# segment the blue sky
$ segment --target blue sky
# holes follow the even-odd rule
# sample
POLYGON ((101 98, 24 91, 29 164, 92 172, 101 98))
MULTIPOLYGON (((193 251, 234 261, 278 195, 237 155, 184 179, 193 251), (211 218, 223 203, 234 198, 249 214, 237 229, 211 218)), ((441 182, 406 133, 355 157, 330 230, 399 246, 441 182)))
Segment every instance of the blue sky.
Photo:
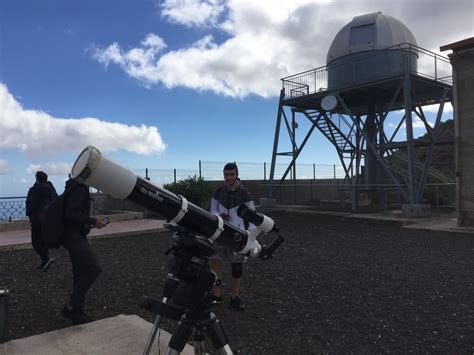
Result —
MULTIPOLYGON (((281 77, 324 65, 328 48, 337 31, 355 16, 380 10, 401 20, 412 30, 420 46, 435 51, 442 45, 473 36, 473 4, 471 0, 451 1, 356 1, 252 1, 194 0, 172 1, 118 0, 0 0, 0 196, 23 196, 34 180, 33 175, 37 169, 46 170, 62 192, 62 184, 76 156, 87 144, 95 145, 108 156, 133 169, 156 168, 194 168, 199 160, 216 161, 270 162, 281 77)), ((330 164, 339 162, 333 148, 318 135, 314 135, 298 160, 303 163, 330 164)))

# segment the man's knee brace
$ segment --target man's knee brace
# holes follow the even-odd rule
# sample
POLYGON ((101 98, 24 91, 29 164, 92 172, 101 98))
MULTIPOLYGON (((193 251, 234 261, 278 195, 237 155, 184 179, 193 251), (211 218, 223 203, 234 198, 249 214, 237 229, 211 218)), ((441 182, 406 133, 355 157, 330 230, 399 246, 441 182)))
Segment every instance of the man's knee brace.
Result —
POLYGON ((243 263, 233 263, 231 264, 232 276, 234 278, 240 278, 242 277, 243 269, 243 263))

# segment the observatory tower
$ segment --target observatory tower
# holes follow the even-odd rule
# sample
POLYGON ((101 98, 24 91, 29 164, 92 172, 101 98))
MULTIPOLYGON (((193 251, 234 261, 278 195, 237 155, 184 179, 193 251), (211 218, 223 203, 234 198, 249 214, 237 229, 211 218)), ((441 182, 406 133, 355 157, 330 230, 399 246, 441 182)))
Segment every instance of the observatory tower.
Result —
POLYGON ((445 102, 450 101, 452 89, 451 67, 448 59, 419 47, 413 34, 403 23, 393 17, 377 12, 355 17, 337 33, 328 51, 325 66, 283 78, 277 118, 270 176, 271 185, 275 179, 275 168, 277 157, 285 155, 291 157, 288 167, 279 180, 283 182, 291 170, 296 178, 296 160, 315 129, 335 147, 345 173, 344 184, 340 186, 341 191, 350 191, 352 209, 356 210, 358 192, 365 192, 374 203, 381 198, 381 192, 396 191, 407 215, 418 215, 427 212, 421 204, 427 178, 429 174, 439 181, 452 183, 454 179, 430 167, 434 144, 440 144, 437 139, 437 131, 440 124, 445 102), (416 115, 425 127, 428 140, 423 142, 415 141, 413 133, 413 119, 416 115), (291 144, 291 151, 280 152, 280 128, 283 120, 286 124, 291 144), (297 119, 309 120, 310 127, 300 144, 296 140, 297 119), (423 111, 423 106, 439 104, 435 123, 430 125, 423 111), (415 149, 423 145, 428 151, 425 161, 417 161, 415 149), (291 111, 292 123, 288 122, 287 111, 291 111), (394 125, 392 120, 393 115, 398 121, 394 125), (389 115, 395 111, 403 114, 389 115))

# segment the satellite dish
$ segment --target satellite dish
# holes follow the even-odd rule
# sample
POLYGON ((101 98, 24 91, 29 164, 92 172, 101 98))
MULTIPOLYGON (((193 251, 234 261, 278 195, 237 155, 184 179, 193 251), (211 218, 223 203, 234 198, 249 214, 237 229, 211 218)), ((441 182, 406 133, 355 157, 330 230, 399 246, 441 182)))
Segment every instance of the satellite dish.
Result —
POLYGON ((338 103, 337 98, 333 95, 328 95, 324 97, 321 102, 321 107, 326 111, 330 111, 334 109, 337 105, 338 103))

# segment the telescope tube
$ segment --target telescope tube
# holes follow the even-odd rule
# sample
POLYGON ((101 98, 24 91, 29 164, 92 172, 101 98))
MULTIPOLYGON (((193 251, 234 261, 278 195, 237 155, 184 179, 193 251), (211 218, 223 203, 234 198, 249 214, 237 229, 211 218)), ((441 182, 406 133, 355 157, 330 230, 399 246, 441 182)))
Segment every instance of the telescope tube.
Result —
POLYGON ((266 234, 271 231, 278 232, 278 228, 275 225, 274 221, 269 217, 248 207, 247 205, 241 205, 237 210, 237 215, 246 221, 253 224, 266 234))
POLYGON ((138 176, 128 169, 103 156, 97 148, 88 145, 80 154, 72 167, 71 178, 97 189, 115 198, 130 200, 163 216, 173 224, 177 224, 188 229, 197 235, 205 237, 214 243, 228 247, 233 251, 243 254, 249 252, 253 256, 258 256, 261 248, 253 233, 250 237, 247 232, 235 227, 224 221, 220 216, 216 216, 189 202, 183 197, 177 195, 138 176))

